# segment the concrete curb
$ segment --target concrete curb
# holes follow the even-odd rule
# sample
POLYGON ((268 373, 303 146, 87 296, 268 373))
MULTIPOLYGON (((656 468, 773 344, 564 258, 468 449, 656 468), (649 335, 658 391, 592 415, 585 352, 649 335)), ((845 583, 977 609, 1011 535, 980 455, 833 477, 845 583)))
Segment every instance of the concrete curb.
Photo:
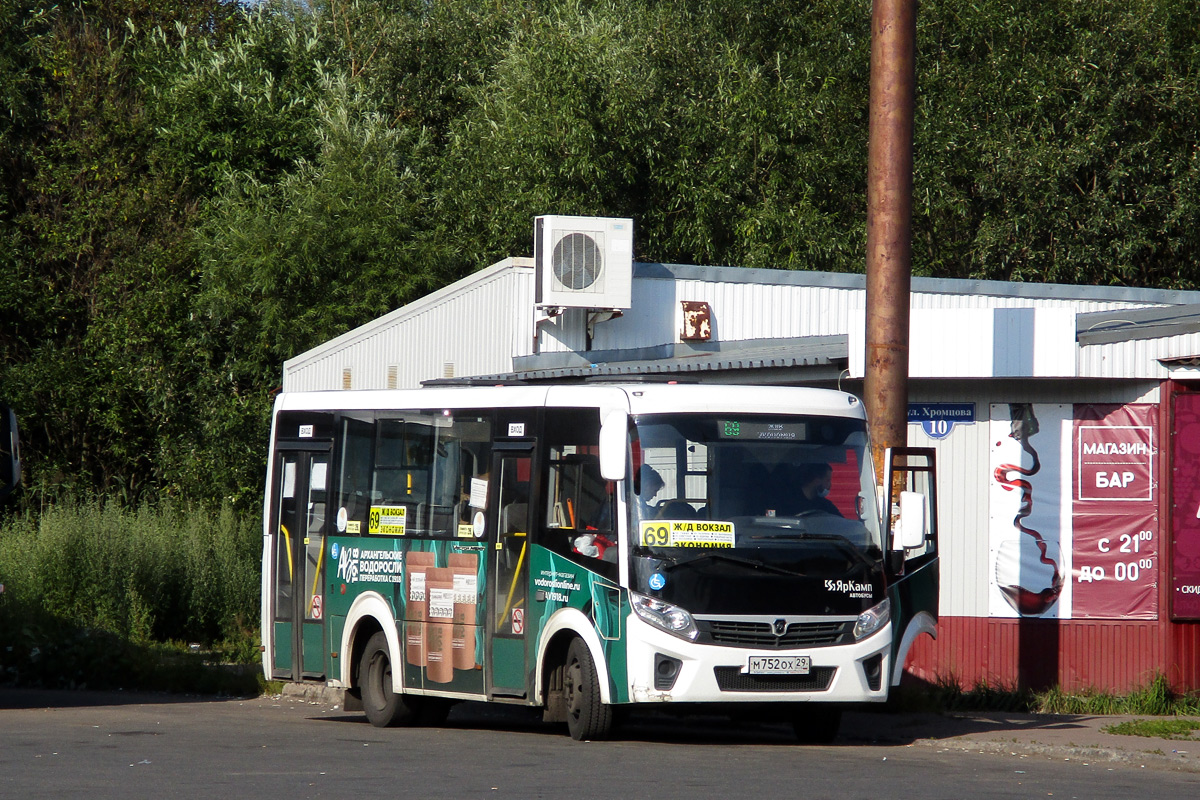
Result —
MULTIPOLYGON (((937 739, 917 739, 912 745, 941 750, 953 750, 1017 756, 1040 756, 1052 759, 1095 764, 1107 763, 1130 767, 1200 773, 1200 764, 1184 755, 1179 755, 1173 747, 1171 753, 1162 748, 1163 752, 1154 752, 1150 750, 1052 744, 1033 741, 999 741, 952 737, 937 739)), ((1167 745, 1173 744, 1171 740, 1145 739, 1146 744, 1157 742, 1167 745)))
POLYGON ((324 685, 314 684, 285 683, 280 696, 289 699, 336 708, 345 706, 345 689, 333 688, 324 685))

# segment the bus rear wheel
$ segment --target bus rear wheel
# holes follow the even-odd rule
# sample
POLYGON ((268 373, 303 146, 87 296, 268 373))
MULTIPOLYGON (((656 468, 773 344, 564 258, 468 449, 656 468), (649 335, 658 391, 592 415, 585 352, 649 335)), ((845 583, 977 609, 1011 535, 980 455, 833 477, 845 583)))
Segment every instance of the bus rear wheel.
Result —
POLYGON ((602 701, 596 668, 588 648, 582 639, 575 638, 568 648, 563 678, 563 688, 567 717, 568 730, 572 738, 578 741, 607 739, 614 725, 612 707, 602 701))
POLYGON ((376 633, 369 639, 363 654, 359 670, 359 683, 362 695, 362 704, 368 720, 376 727, 387 727, 416 724, 418 720, 418 709, 414 699, 394 692, 391 660, 386 634, 381 631, 376 633))

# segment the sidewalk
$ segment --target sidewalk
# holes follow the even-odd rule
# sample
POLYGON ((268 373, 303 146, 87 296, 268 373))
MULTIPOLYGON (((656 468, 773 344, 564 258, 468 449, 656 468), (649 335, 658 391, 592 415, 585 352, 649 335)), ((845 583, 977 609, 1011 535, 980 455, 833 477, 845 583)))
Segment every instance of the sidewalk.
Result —
POLYGON ((938 714, 920 713, 852 712, 845 715, 839 740, 855 744, 901 745, 1028 756, 1032 755, 1094 763, 1113 762, 1136 768, 1200 772, 1200 735, 1190 741, 1152 738, 1106 733, 1103 729, 1124 721, 1149 717, 1126 716, 1046 715, 979 712, 938 714))

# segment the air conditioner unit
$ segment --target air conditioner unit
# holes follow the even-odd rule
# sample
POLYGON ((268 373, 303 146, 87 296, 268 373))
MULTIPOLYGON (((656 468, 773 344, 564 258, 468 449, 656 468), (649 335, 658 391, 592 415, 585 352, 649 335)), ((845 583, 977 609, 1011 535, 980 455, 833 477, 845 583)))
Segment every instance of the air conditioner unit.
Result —
POLYGON ((633 221, 629 219, 565 216, 540 216, 535 218, 534 254, 536 273, 536 304, 543 307, 606 309, 629 309, 631 305, 633 246, 633 221))

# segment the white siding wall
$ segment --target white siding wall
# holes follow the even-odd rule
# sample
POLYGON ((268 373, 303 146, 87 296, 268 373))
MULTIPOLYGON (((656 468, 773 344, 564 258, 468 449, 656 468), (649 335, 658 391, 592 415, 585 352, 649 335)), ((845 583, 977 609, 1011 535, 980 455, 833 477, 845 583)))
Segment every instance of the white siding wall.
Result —
POLYGON ((426 298, 409 305, 285 363, 284 391, 312 391, 344 388, 345 369, 350 369, 351 389, 418 388, 423 380, 447 377, 447 364, 452 365, 454 377, 511 372, 514 356, 531 353, 533 342, 533 272, 530 260, 514 260, 491 267, 426 298), (389 386, 389 366, 394 368, 395 386, 389 386))
MULTIPOLYGON (((1178 302, 1198 302, 1200 293, 1168 293, 1145 290, 1113 290, 1108 300, 1102 288, 915 279, 911 301, 916 332, 928 327, 929 341, 913 338, 912 374, 916 377, 969 377, 1022 374, 1012 358, 1032 360, 1028 375, 1162 379, 1168 374, 1156 359, 1200 354, 1200 334, 1076 348, 1071 318, 1074 314, 1158 305, 1174 297, 1178 302), (1019 351, 997 347, 995 333, 1003 309, 1034 308, 1037 322, 1029 332, 1038 339, 1019 351), (969 335, 969 326, 933 325, 934 317, 962 315, 964 320, 991 313, 993 338, 969 335)), ((534 275, 532 259, 507 259, 285 363, 284 389, 341 389, 348 369, 352 388, 387 388, 390 365, 398 388, 417 387, 422 380, 447 376, 447 363, 458 377, 511 371, 513 357, 534 354, 534 275)), ((681 301, 705 301, 711 307, 713 342, 851 334, 851 375, 861 375, 865 293, 861 276, 724 268, 641 265, 633 281, 632 306, 620 318, 594 324, 590 350, 623 350, 679 343, 681 301)), ((540 324, 537 352, 588 352, 586 310, 572 309, 540 324)))
POLYGON ((1109 344, 1084 346, 1080 348, 1079 363, 1080 374, 1164 379, 1168 377, 1168 370, 1159 363, 1158 359, 1181 358, 1191 357, 1200 353, 1200 333, 1191 333, 1166 338, 1134 340, 1109 344))
MULTIPOLYGON (((1022 374, 1011 362, 1018 355, 1013 348, 995 348, 994 326, 1012 327, 1012 321, 993 313, 996 309, 1035 309, 1036 327, 1023 333, 1039 335, 1030 376, 1160 378, 1167 375, 1154 358, 1181 354, 1169 350, 1200 348, 1200 335, 1182 345, 1178 337, 1152 348, 1142 342, 1075 348, 1074 315, 1162 304, 1159 295, 1147 296, 1146 302, 1062 297, 1007 296, 999 293, 1006 284, 980 283, 985 292, 913 291, 910 299, 915 330, 913 376, 973 377, 1022 374), (970 335, 969 326, 950 336, 938 333, 956 313, 967 323, 974 319, 988 328, 986 337, 970 335), (980 348, 986 349, 987 372, 981 370, 980 348), (931 344, 922 345, 919 335, 929 333, 931 344), (976 315, 992 314, 985 320, 976 315)), ((813 273, 811 282, 795 282, 795 274, 766 270, 735 270, 718 268, 686 268, 682 277, 635 277, 631 308, 620 318, 594 326, 593 350, 616 350, 679 343, 681 301, 704 301, 711 306, 713 341, 735 341, 851 333, 851 375, 861 376, 860 339, 865 317, 865 291, 848 285, 843 275, 836 285, 821 285, 821 277, 813 273), (712 279, 692 277, 697 272, 712 279)), ((541 345, 542 352, 584 350, 583 322, 566 317, 546 326, 541 345)), ((1194 292, 1178 298, 1181 303, 1195 301, 1194 292)), ((1053 291, 1069 291, 1072 287, 1051 287, 1053 291)))
POLYGON ((680 330, 680 301, 706 301, 712 310, 713 340, 731 341, 842 334, 848 329, 851 309, 862 306, 864 299, 861 290, 813 286, 644 278, 634 281, 632 308, 619 319, 596 326, 593 348, 599 350, 619 349, 678 343, 680 330))

